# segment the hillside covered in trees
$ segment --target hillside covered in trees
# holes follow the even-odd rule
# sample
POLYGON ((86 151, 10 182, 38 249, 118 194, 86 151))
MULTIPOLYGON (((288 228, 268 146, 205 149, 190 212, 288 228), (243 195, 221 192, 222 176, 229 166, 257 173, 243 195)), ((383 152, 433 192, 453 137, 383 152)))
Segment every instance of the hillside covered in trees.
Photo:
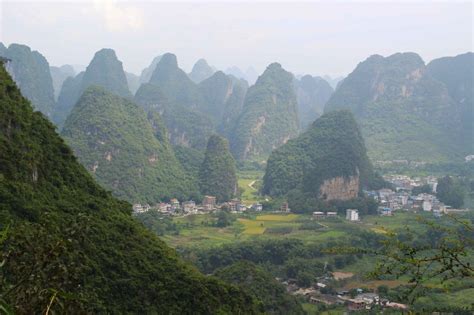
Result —
MULTIPOLYGON (((326 105, 325 111, 348 109, 352 111, 360 125, 371 158, 379 160, 392 160, 403 159, 433 162, 455 158, 459 160, 472 152, 472 145, 466 145, 464 134, 470 129, 462 117, 469 113, 464 104, 456 101, 450 94, 450 90, 442 80, 449 80, 450 74, 436 75, 440 71, 435 71, 436 62, 430 66, 431 70, 426 67, 421 57, 414 53, 399 53, 386 57, 375 54, 359 64, 356 68, 339 86, 326 105)), ((470 71, 471 83, 474 65, 472 59, 466 58, 460 61, 467 70, 462 86, 468 86, 470 71)), ((470 112, 472 118, 472 104, 470 112)), ((472 132, 470 136, 472 142, 472 132)))
POLYGON ((7 48, 0 42, 0 55, 11 60, 6 66, 8 71, 20 89, 23 95, 31 102, 35 109, 41 111, 44 115, 49 117, 53 112, 55 105, 54 91, 52 78, 50 73, 49 64, 45 57, 37 51, 32 51, 27 45, 12 44, 7 48))
POLYGON ((234 159, 230 153, 227 140, 217 135, 213 135, 209 139, 204 159, 199 172, 199 181, 201 192, 202 194, 216 196, 218 202, 224 202, 229 200, 237 195, 237 183, 236 168, 234 159))
POLYGON ((328 201, 335 200, 348 200, 356 198, 363 187, 374 185, 375 176, 365 148, 364 140, 352 114, 346 110, 340 110, 325 114, 316 120, 304 133, 272 152, 268 160, 266 171, 263 180, 263 193, 275 196, 280 196, 289 194, 295 199, 305 200, 309 203, 313 202, 315 208, 318 200, 328 201))
POLYGON ((164 130, 159 116, 149 117, 142 108, 128 100, 115 95, 100 87, 90 87, 82 96, 65 123, 62 134, 68 143, 73 149, 81 162, 105 188, 112 190, 116 196, 131 202, 144 202, 155 203, 164 199, 176 198, 184 199, 198 196, 198 189, 194 181, 186 175, 183 169, 175 157, 164 130))
POLYGON ((249 88, 244 103, 241 113, 237 121, 230 140, 231 145, 231 149, 235 157, 240 160, 251 159, 255 159, 268 156, 272 150, 278 147, 297 135, 298 129, 297 103, 293 85, 293 75, 282 68, 280 64, 274 63, 267 67, 264 73, 260 76, 255 84, 249 88))
POLYGON ((235 287, 210 277, 204 276, 178 258, 176 253, 130 217, 131 205, 115 198, 99 186, 77 161, 71 150, 55 132, 54 126, 40 114, 33 111, 30 104, 21 94, 3 67, 0 67, 0 210, 2 237, 1 299, 2 308, 8 308, 17 313, 28 314, 48 312, 63 313, 138 313, 253 314, 259 311, 252 298, 235 287))
POLYGON ((122 62, 118 60, 114 50, 110 49, 102 49, 96 53, 84 73, 79 73, 75 78, 69 78, 63 83, 61 91, 58 97, 58 103, 53 116, 55 124, 62 126, 75 105, 84 91, 91 86, 99 86, 114 94, 119 96, 131 98, 131 94, 129 90, 125 73, 123 69, 122 62))

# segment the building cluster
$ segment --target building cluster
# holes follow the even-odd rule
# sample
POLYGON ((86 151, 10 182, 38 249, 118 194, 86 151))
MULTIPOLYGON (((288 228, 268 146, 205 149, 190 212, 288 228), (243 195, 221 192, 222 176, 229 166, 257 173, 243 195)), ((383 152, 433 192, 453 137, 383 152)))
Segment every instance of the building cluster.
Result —
POLYGON ((262 211, 263 207, 261 203, 256 203, 249 206, 244 205, 239 199, 233 199, 227 202, 218 204, 215 196, 204 196, 201 204, 196 204, 196 202, 191 200, 182 202, 175 198, 172 199, 168 202, 162 202, 152 206, 148 204, 141 204, 137 203, 133 205, 133 213, 143 213, 152 210, 157 211, 163 214, 177 216, 195 214, 203 214, 221 210, 227 210, 236 213, 242 212, 250 210, 257 211, 262 211))
POLYGON ((355 290, 356 294, 351 296, 349 290, 341 290, 336 292, 326 289, 331 281, 336 279, 330 275, 326 275, 318 278, 314 285, 308 288, 302 288, 298 286, 296 280, 290 279, 280 282, 286 286, 288 292, 291 294, 304 297, 311 303, 316 304, 323 304, 327 306, 338 305, 344 305, 348 311, 356 311, 380 309, 393 309, 401 311, 408 311, 408 305, 389 301, 388 299, 382 298, 376 293, 372 292, 365 292, 359 288, 355 290))
POLYGON ((437 179, 435 176, 417 177, 411 177, 404 175, 395 174, 391 175, 384 175, 383 177, 386 181, 391 183, 394 187, 396 191, 404 190, 405 191, 412 191, 415 187, 419 187, 425 185, 429 185, 432 191, 436 193, 437 183, 437 179))
POLYGON ((409 176, 401 175, 389 175, 384 177, 384 179, 393 185, 393 189, 384 188, 376 191, 367 191, 365 192, 368 196, 373 198, 378 201, 380 205, 378 210, 380 215, 387 216, 391 216, 395 210, 404 210, 432 212, 434 216, 440 216, 455 210, 452 209, 439 201, 435 194, 437 187, 437 179, 433 176, 409 178, 409 176), (416 187, 426 186, 425 185, 429 186, 429 192, 414 194, 413 192, 416 187))

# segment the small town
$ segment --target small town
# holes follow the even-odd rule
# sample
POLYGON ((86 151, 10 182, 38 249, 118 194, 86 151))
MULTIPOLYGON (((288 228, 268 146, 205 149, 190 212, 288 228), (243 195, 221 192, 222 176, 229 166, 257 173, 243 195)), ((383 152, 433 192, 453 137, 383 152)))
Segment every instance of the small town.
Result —
MULTIPOLYGON (((439 201, 436 196, 437 178, 433 176, 411 178, 405 175, 387 175, 383 178, 394 187, 362 192, 367 196, 372 198, 379 203, 378 212, 380 216, 393 216, 394 212, 399 210, 410 211, 416 213, 420 211, 431 212, 436 218, 444 214, 464 212, 468 210, 464 209, 455 209, 439 201), (421 187, 429 188, 429 192, 414 193, 415 190, 421 187)), ((226 210, 232 213, 242 213, 248 211, 254 211, 259 212, 265 210, 262 203, 257 202, 250 205, 237 198, 231 200, 223 203, 217 203, 215 196, 205 196, 200 204, 192 200, 181 202, 175 197, 168 202, 162 202, 153 206, 146 204, 137 203, 133 205, 133 213, 141 213, 151 211, 157 211, 163 215, 176 216, 196 215, 209 213, 221 210, 226 210)), ((314 211, 312 218, 317 220, 334 217, 338 216, 337 212, 331 211, 314 211)), ((350 221, 361 221, 358 209, 346 209, 345 218, 350 221)), ((291 210, 286 202, 282 202, 279 212, 289 213, 291 210)))

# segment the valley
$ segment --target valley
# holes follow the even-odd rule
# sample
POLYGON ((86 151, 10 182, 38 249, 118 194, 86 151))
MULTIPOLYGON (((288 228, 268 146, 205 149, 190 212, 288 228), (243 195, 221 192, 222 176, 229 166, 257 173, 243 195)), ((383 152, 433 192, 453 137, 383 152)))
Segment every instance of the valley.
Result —
POLYGON ((0 67, 0 315, 33 314, 165 314, 239 315, 368 314, 471 314, 474 310, 474 55, 472 48, 472 7, 462 2, 396 3, 333 1, 237 3, 85 0, 69 2, 0 2, 0 67))

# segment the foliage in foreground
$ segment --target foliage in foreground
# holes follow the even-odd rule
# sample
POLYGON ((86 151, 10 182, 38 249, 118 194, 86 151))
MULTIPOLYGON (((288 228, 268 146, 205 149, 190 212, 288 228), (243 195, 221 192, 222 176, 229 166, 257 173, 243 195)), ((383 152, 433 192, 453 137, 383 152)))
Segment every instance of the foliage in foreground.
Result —
POLYGON ((55 132, 54 126, 38 112, 33 112, 30 104, 22 96, 4 68, 0 66, 0 229, 5 229, 9 225, 8 237, 1 245, 1 259, 4 263, 0 271, 0 299, 20 314, 31 314, 47 312, 66 313, 161 313, 172 314, 193 313, 197 314, 224 313, 258 313, 253 299, 235 287, 210 277, 204 276, 178 258, 174 252, 130 216, 131 205, 116 199, 96 184, 86 170, 78 163, 71 150, 55 132))

